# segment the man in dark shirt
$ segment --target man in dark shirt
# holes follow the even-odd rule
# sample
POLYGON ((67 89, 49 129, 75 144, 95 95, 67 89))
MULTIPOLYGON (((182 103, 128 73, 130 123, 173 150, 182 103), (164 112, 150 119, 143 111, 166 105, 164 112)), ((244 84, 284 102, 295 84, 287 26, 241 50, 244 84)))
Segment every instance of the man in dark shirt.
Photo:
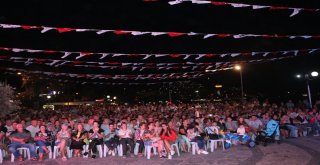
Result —
POLYGON ((36 155, 35 149, 35 145, 31 143, 27 143, 30 141, 31 136, 30 132, 25 131, 23 128, 22 124, 17 124, 17 129, 16 131, 11 133, 10 137, 11 141, 11 143, 9 147, 10 152, 12 152, 16 159, 17 157, 19 161, 23 161, 23 159, 18 150, 16 149, 23 147, 27 148, 30 150, 31 160, 37 160, 36 155))

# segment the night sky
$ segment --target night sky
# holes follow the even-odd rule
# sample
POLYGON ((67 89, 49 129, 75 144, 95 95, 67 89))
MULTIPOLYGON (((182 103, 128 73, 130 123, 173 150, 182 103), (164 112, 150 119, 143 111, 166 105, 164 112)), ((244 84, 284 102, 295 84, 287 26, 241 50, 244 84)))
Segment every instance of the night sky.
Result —
MULTIPOLYGON (((140 0, 125 0, 103 1, 99 0, 79 1, 64 1, 60 0, 48 1, 30 0, 26 1, 10 0, 0 6, 0 23, 61 27, 108 29, 148 31, 170 31, 183 32, 247 34, 311 35, 320 35, 320 12, 303 12, 293 17, 289 17, 292 11, 287 10, 279 11, 272 11, 267 9, 257 10, 246 8, 234 8, 225 6, 199 5, 188 3, 172 6, 168 5, 167 1, 155 2, 144 2, 140 0)), ((89 52, 139 53, 167 53, 171 54, 194 53, 198 54, 265 51, 275 51, 320 48, 320 39, 287 39, 253 38, 234 39, 229 37, 203 39, 197 36, 191 37, 186 36, 173 38, 166 36, 153 37, 149 35, 137 36, 108 34, 98 35, 93 32, 79 33, 73 32, 62 34, 52 31, 42 34, 38 30, 0 29, 0 47, 4 47, 89 52)), ((314 70, 320 72, 320 51, 311 55, 305 53, 293 58, 269 62, 244 64, 243 73, 244 86, 246 93, 271 97, 285 96, 293 94, 300 94, 306 91, 306 86, 304 81, 295 78, 295 74, 310 72, 314 70)), ((201 78, 188 80, 195 84, 202 84, 207 91, 212 90, 214 84, 222 84, 226 87, 240 87, 239 73, 233 70, 228 70, 205 75, 201 78)), ((53 68, 48 66, 34 65, 27 66, 10 62, 0 61, 1 71, 5 71, 6 67, 57 72, 84 73, 133 74, 139 74, 130 70, 115 70, 111 71, 92 69, 82 69, 70 67, 53 68)), ((320 2, 316 0, 303 1, 299 0, 282 1, 276 0, 264 0, 262 1, 241 1, 241 3, 264 5, 284 6, 310 8, 320 8, 320 2)), ((144 85, 134 86, 129 86, 127 81, 123 85, 112 87, 100 85, 83 85, 70 83, 73 87, 91 90, 98 90, 97 95, 102 95, 105 89, 116 93, 124 88, 134 91, 147 88, 144 85)), ((165 58, 142 60, 138 58, 126 59, 119 58, 118 61, 131 62, 184 62, 178 59, 171 61, 165 58)), ((0 80, 7 79, 10 84, 19 88, 18 77, 1 73, 0 80)), ((320 78, 311 81, 310 85, 315 96, 320 94, 320 78)), ((27 57, 26 53, 11 53, 0 51, 1 55, 10 55, 20 57, 27 57)), ((167 71, 145 70, 145 74, 157 73, 162 74, 167 71)), ((146 86, 151 89, 157 90, 160 85, 146 86)), ((197 62, 217 62, 203 59, 197 62)), ((147 83, 156 81, 144 80, 139 82, 147 83)), ((86 58, 85 60, 98 60, 94 58, 86 58)), ((240 58, 236 60, 249 60, 246 58, 240 58)), ((226 59, 223 61, 231 61, 234 59, 226 59)), ((183 73, 184 69, 177 72, 183 73)), ((54 59, 61 57, 50 57, 54 59)))

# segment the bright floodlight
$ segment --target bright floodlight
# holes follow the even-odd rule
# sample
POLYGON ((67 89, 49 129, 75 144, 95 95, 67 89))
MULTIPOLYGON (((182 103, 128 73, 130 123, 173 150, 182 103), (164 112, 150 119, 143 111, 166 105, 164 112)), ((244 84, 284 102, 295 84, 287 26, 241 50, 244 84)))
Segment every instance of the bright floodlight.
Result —
POLYGON ((297 78, 301 78, 301 75, 299 74, 296 75, 297 78))
POLYGON ((112 98, 115 100, 118 98, 115 96, 112 98))
POLYGON ((17 75, 21 75, 23 73, 19 72, 18 71, 17 75))
POLYGON ((240 65, 236 65, 234 68, 237 70, 241 70, 241 66, 240 65))
POLYGON ((52 97, 49 95, 47 95, 47 99, 50 99, 52 97))
POLYGON ((314 71, 312 73, 311 71, 311 76, 316 77, 318 76, 318 72, 314 71))

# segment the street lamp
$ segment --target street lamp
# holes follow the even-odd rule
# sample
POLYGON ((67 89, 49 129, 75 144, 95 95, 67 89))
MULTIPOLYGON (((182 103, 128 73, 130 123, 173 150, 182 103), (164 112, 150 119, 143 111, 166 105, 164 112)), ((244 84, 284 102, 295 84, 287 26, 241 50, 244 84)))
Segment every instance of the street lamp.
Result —
MULTIPOLYGON (((316 71, 314 71, 309 74, 304 74, 304 76, 307 86, 308 96, 310 107, 311 109, 312 107, 312 98, 310 90, 309 80, 313 80, 311 79, 318 76, 318 72, 316 71)), ((302 75, 301 74, 297 74, 296 77, 298 78, 302 78, 302 75)))
POLYGON ((240 75, 241 85, 241 99, 243 103, 244 100, 244 93, 243 86, 242 71, 242 67, 239 65, 237 65, 233 68, 238 71, 239 71, 240 75))

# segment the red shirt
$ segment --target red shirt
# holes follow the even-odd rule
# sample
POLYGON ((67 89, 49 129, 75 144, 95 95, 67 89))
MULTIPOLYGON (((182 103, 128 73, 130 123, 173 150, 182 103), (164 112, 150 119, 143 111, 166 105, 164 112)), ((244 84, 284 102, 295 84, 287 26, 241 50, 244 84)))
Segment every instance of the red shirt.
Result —
POLYGON ((163 140, 174 141, 176 141, 176 133, 172 130, 171 129, 169 136, 165 135, 165 133, 162 134, 160 138, 163 140))

